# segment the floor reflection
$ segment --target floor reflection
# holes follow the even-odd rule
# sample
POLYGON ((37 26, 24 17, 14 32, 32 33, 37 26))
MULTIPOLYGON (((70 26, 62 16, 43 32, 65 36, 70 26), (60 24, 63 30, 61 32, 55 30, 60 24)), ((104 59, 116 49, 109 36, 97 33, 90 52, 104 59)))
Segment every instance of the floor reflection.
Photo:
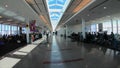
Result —
POLYGON ((53 36, 53 43, 52 41, 53 44, 51 46, 51 58, 50 62, 51 60, 50 68, 65 68, 64 63, 54 64, 57 63, 63 60, 62 57, 60 50, 60 48, 59 48, 57 43, 56 40, 55 36, 53 36))

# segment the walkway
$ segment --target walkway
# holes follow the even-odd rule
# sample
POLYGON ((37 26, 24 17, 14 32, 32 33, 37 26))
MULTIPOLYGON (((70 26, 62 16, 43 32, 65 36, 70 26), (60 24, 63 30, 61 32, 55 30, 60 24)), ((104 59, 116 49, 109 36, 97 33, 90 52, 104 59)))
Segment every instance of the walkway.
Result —
POLYGON ((85 44, 81 43, 73 42, 69 39, 65 39, 62 37, 57 37, 53 36, 53 38, 49 38, 52 40, 46 43, 47 42, 45 42, 41 44, 37 47, 30 53, 19 62, 19 63, 14 66, 14 68, 120 68, 120 53, 116 51, 102 47, 95 45, 89 44, 85 44))

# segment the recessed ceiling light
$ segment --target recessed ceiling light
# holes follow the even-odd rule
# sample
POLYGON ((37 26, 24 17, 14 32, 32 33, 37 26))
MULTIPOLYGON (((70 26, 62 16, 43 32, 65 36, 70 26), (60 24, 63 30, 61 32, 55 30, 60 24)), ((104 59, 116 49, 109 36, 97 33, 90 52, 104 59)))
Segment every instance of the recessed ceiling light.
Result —
POLYGON ((104 7, 104 9, 107 9, 107 7, 104 7))
POLYGON ((6 5, 5 3, 5 7, 8 7, 7 3, 6 5))

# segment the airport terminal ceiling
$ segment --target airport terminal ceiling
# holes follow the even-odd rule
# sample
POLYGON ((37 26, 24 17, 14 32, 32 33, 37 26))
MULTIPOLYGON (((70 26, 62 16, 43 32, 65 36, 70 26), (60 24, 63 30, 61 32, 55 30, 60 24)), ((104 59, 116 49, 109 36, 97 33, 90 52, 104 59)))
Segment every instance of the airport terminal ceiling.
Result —
POLYGON ((105 17, 103 16, 108 16, 112 14, 119 13, 120 11, 119 7, 120 1, 118 0, 11 0, 13 1, 7 0, 9 1, 5 0, 1 0, 0 3, 0 14, 4 16, 3 17, 5 16, 5 20, 6 18, 10 18, 20 21, 18 20, 23 21, 25 21, 25 19, 36 19, 40 24, 41 25, 45 25, 50 29, 52 30, 53 29, 52 26, 53 26, 52 19, 55 20, 56 18, 57 22, 57 23, 54 24, 58 27, 55 28, 57 28, 61 26, 66 25, 66 23, 72 23, 72 24, 77 21, 77 23, 81 22, 80 18, 84 18, 86 22, 97 19, 98 18, 105 17), (55 9, 60 9, 59 11, 57 10, 55 9), (64 11, 60 11, 61 9, 64 11), (64 7, 65 6, 67 7, 64 7), (43 23, 45 24, 42 24, 43 23))
POLYGON ((45 26, 44 22, 43 24, 39 17, 31 8, 32 7, 28 7, 30 6, 24 1, 26 0, 11 0, 13 1, 9 0, 0 0, 0 23, 7 24, 15 25, 26 26, 27 23, 31 20, 36 20, 36 24, 39 26, 45 26))
POLYGON ((8 10, 12 12, 10 13, 8 13, 8 18, 9 16, 9 14, 14 14, 10 16, 10 17, 15 18, 13 17, 18 17, 24 21, 26 21, 24 20, 28 18, 31 19, 40 19, 40 22, 44 22, 49 28, 50 29, 52 30, 53 29, 52 27, 53 25, 55 29, 56 25, 57 27, 64 24, 65 22, 71 18, 72 19, 71 17, 77 13, 85 7, 94 1, 95 0, 21 0, 23 1, 19 0, 13 0, 13 2, 9 1, 1 1, 0 5, 2 6, 0 7, 3 7, 8 10), (54 22, 56 18, 57 19, 56 22, 57 21, 54 25, 53 21, 54 19, 54 22), (9 7, 4 7, 7 5, 9 7), (26 3, 27 5, 24 4, 26 3))
POLYGON ((44 22, 45 23, 50 27, 52 27, 52 29, 56 29, 55 28, 62 25, 74 15, 76 14, 83 9, 95 1, 96 0, 25 0, 29 5, 40 17, 44 22))
POLYGON ((106 19, 105 18, 110 20, 111 19, 117 19, 115 18, 120 19, 119 13, 120 15, 120 8, 119 10, 120 6, 119 7, 120 3, 120 0, 97 0, 89 6, 81 12, 75 16, 75 17, 68 21, 69 23, 64 24, 67 25, 71 25, 72 24, 73 26, 73 21, 76 25, 77 24, 81 23, 81 18, 83 18, 86 22, 90 23, 89 22, 93 21, 94 23, 94 21, 99 19, 99 21, 106 19))

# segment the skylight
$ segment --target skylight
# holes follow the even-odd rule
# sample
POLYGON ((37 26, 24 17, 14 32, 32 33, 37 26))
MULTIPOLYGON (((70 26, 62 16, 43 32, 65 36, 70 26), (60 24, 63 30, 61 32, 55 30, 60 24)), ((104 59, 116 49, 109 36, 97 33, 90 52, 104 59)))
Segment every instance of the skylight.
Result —
POLYGON ((65 11, 67 7, 70 2, 70 0, 46 0, 48 8, 50 20, 54 31, 54 29, 55 29, 60 20, 63 15, 63 14, 65 11))

